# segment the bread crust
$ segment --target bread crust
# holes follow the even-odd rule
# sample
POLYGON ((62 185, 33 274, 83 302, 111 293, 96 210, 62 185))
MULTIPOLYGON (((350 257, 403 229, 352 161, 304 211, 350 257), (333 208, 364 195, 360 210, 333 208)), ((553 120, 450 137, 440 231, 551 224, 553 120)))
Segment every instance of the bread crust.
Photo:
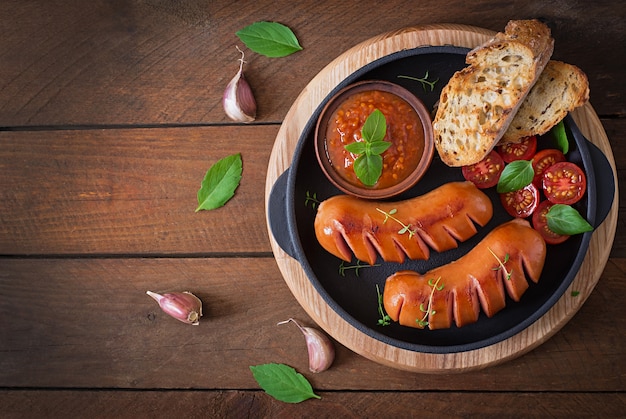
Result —
POLYGON ((518 142, 525 137, 545 134, 571 111, 587 102, 589 98, 589 87, 588 80, 584 72, 576 66, 559 61, 551 60, 546 66, 539 78, 518 110, 505 133, 501 139, 499 144, 518 142))
POLYGON ((484 158, 498 142, 512 121, 515 114, 550 59, 555 44, 548 27, 537 20, 509 21, 503 33, 498 33, 491 40, 469 52, 466 58, 467 67, 455 73, 441 92, 438 109, 433 122, 435 145, 441 160, 449 166, 457 167, 476 163, 484 158))

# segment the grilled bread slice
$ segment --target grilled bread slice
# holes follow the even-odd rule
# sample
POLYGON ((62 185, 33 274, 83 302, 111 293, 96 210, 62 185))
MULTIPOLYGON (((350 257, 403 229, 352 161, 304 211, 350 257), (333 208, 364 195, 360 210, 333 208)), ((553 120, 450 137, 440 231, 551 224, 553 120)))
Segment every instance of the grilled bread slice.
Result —
POLYGON ((504 33, 498 33, 493 39, 469 52, 466 58, 467 67, 455 73, 441 92, 438 109, 433 122, 435 145, 441 159, 446 165, 455 167, 473 164, 484 158, 498 142, 510 124, 516 112, 548 62, 553 52, 554 42, 548 27, 537 20, 518 20, 508 22, 504 33))
POLYGON ((501 139, 499 143, 518 142, 525 137, 544 134, 565 117, 567 113, 587 102, 589 98, 589 87, 588 80, 584 72, 577 67, 563 62, 551 60, 546 66, 539 78, 519 108, 507 130, 501 139))

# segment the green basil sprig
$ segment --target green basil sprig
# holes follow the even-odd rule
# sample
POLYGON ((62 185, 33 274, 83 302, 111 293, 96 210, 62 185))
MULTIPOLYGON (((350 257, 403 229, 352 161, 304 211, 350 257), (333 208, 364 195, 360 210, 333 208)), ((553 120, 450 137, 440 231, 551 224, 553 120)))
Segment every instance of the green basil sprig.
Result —
POLYGON ((531 183, 534 177, 534 170, 532 166, 532 162, 527 160, 518 160, 510 163, 504 168, 497 185, 497 193, 505 193, 515 191, 523 188, 531 183))
POLYGON ((253 51, 268 57, 283 57, 294 53, 302 49, 293 31, 288 27, 280 23, 263 21, 256 22, 236 32, 236 34, 245 45, 253 51))
POLYGON ((344 147, 347 151, 358 156, 354 163, 353 168, 357 177, 365 186, 374 186, 382 174, 383 162, 381 154, 391 146, 391 143, 383 140, 385 136, 387 127, 385 117, 379 109, 375 109, 367 118, 362 128, 361 133, 363 141, 351 143, 344 147))
POLYGON ((288 403, 298 403, 311 398, 315 398, 320 399, 321 397, 314 393, 311 385, 307 379, 293 368, 284 364, 270 363, 268 364, 258 365, 249 367, 256 381, 266 393, 278 400, 288 403))
POLYGON ((573 235, 583 233, 589 231, 593 231, 593 227, 581 216, 579 212, 569 205, 560 204, 556 204, 551 207, 546 215, 547 224, 549 229, 557 234, 566 235, 573 235))
POLYGON ((198 206, 196 212, 203 210, 212 210, 221 207, 234 196, 235 191, 239 185, 242 175, 242 160, 240 152, 232 155, 225 157, 218 161, 210 167, 201 183, 201 187, 197 193, 198 206))
POLYGON ((562 119, 560 122, 551 129, 551 132, 556 141, 558 148, 564 153, 562 154, 567 154, 569 150, 569 143, 564 124, 562 119))

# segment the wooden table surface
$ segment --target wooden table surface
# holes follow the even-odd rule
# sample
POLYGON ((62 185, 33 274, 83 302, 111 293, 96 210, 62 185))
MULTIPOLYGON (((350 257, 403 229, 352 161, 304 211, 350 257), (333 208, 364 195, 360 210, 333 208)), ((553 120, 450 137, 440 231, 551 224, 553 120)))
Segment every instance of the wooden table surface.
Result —
POLYGON ((597 286, 571 321, 545 343, 521 357, 476 371, 451 374, 422 374, 394 369, 366 359, 336 342, 337 356, 332 368, 320 374, 309 373, 304 337, 294 328, 275 324, 292 316, 308 326, 316 326, 288 289, 274 258, 266 222, 265 184, 270 154, 280 128, 292 104, 316 74, 346 50, 381 33, 434 23, 457 23, 498 31, 511 19, 540 18, 550 26, 556 42, 553 58, 577 65, 589 76, 592 104, 613 147, 619 185, 623 184, 626 162, 626 103, 624 99, 626 7, 622 1, 475 1, 432 1, 340 2, 320 0, 294 3, 282 0, 247 2, 196 0, 58 1, 8 0, 0 8, 0 340, 0 417, 360 417, 573 416, 620 417, 626 412, 626 245, 622 198, 614 243, 597 286), (278 21, 292 28, 305 49, 288 57, 272 59, 247 51, 245 70, 260 109, 256 122, 246 125, 227 120, 221 104, 223 90, 238 68, 236 31, 256 21, 278 21), (206 170, 219 158, 240 152, 244 163, 243 178, 234 198, 221 209, 196 213, 196 194, 206 170), (288 364, 306 376, 322 399, 289 404, 274 400, 260 389, 248 367, 271 362, 288 364), (205 315, 197 327, 184 325, 163 314, 144 291, 187 290, 203 299, 205 315))

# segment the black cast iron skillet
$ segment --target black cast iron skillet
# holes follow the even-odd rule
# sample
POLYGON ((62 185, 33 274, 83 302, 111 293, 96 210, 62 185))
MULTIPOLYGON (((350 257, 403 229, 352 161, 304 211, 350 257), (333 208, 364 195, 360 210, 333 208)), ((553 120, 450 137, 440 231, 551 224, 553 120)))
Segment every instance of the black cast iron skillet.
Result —
MULTIPOLYGON (((403 264, 387 263, 379 259, 376 266, 355 268, 356 260, 347 264, 325 251, 319 244, 314 234, 315 198, 320 201, 341 193, 324 176, 315 157, 314 146, 315 123, 325 103, 341 88, 361 80, 387 80, 401 85, 413 92, 431 109, 439 97, 440 91, 455 71, 465 67, 466 48, 445 46, 441 47, 422 47, 395 53, 368 64, 340 83, 317 108, 301 134, 290 168, 278 178, 270 194, 268 216, 272 234, 282 249, 299 262, 316 290, 333 310, 356 329, 381 342, 407 350, 429 353, 453 353, 479 349, 502 341, 520 332, 541 317, 558 301, 575 277, 587 251, 592 232, 574 236, 564 243, 556 246, 548 245, 546 263, 538 284, 532 283, 518 304, 508 298, 506 307, 490 319, 483 314, 475 324, 442 330, 415 329, 398 325, 380 326, 376 284, 382 292, 387 276, 406 268, 422 272, 457 259, 468 251, 496 226, 512 218, 502 208, 494 187, 485 191, 494 202, 494 217, 472 239, 460 244, 458 248, 440 253, 433 251, 428 261, 408 261, 403 264), (438 79, 433 89, 416 81, 397 76, 423 77, 427 71, 429 81, 438 79)), ((593 226, 598 226, 608 214, 612 203, 615 187, 613 171, 603 153, 580 133, 572 118, 568 116, 564 121, 570 142, 569 160, 583 167, 587 176, 587 191, 585 197, 574 206, 593 226)), ((436 154, 427 174, 415 187, 392 200, 402 200, 423 194, 447 182, 464 180, 460 169, 447 167, 436 154)), ((552 147, 550 135, 539 139, 540 148, 552 147)))

